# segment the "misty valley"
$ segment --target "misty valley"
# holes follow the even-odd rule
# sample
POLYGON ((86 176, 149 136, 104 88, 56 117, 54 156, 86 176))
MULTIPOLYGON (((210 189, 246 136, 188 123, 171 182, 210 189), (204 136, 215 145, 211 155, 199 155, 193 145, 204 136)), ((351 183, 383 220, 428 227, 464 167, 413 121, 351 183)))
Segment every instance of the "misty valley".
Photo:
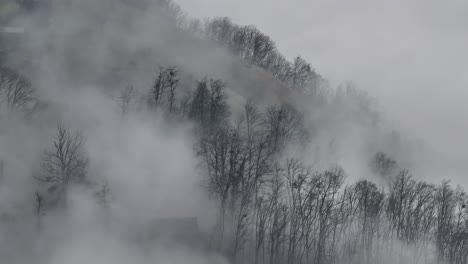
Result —
POLYGON ((194 19, 172 0, 9 0, 0 3, 0 263, 80 264, 85 263, 119 264, 130 263, 243 263, 262 264, 435 263, 460 264, 468 262, 468 196, 459 183, 441 175, 437 181, 415 173, 423 147, 390 123, 374 98, 350 82, 334 86, 303 57, 288 58, 282 54, 274 41, 255 26, 237 24, 227 17, 194 19))

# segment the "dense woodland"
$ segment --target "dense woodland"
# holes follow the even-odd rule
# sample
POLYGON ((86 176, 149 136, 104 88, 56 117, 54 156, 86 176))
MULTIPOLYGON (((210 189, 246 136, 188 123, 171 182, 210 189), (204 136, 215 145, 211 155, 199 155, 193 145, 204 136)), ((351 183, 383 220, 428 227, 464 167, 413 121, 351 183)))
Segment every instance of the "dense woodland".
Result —
MULTIPOLYGON (((273 41, 254 26, 238 26, 228 18, 212 18, 203 22, 189 18, 171 1, 155 1, 158 9, 163 10, 163 19, 179 34, 214 47, 219 47, 234 60, 241 60, 243 67, 252 73, 270 76, 269 82, 282 89, 273 101, 249 98, 250 92, 243 94, 244 100, 240 103, 231 99, 251 87, 234 88, 248 83, 227 81, 210 72, 192 74, 191 67, 180 63, 161 63, 165 58, 153 64, 155 71, 142 82, 133 83, 134 76, 118 85, 96 84, 113 87, 103 89, 115 105, 114 112, 124 121, 141 115, 161 118, 168 128, 176 130, 189 125, 193 139, 193 148, 199 165, 196 169, 205 193, 216 206, 216 223, 206 235, 208 248, 223 255, 231 263, 267 263, 271 264, 328 263, 468 263, 468 196, 461 187, 455 187, 448 181, 432 183, 421 180, 423 176, 414 177, 398 158, 386 153, 384 148, 363 158, 373 178, 355 176, 351 179, 339 163, 320 168, 311 163, 308 155, 314 155, 307 148, 320 139, 317 132, 325 119, 340 131, 341 122, 369 128, 380 127, 384 121, 372 106, 372 100, 357 89, 347 85, 335 90, 300 56, 290 61, 281 54, 273 41), (311 118, 311 111, 323 113, 320 120, 311 118)), ((48 216, 67 209, 69 189, 75 186, 89 189, 103 211, 109 210, 113 201, 112 178, 107 178, 105 184, 89 169, 93 162, 86 149, 86 128, 54 116, 55 135, 48 134, 49 141, 35 162, 39 165, 32 168, 29 204, 19 216, 29 215, 37 224, 34 231, 39 233, 48 216)), ((56 107, 36 83, 37 73, 31 65, 23 67, 15 58, 6 54, 0 69, 0 138, 4 125, 14 121, 36 126, 56 107)), ((25 13, 41 10, 41 1, 17 1, 25 7, 25 13)), ((123 8, 145 8, 146 1, 122 1, 123 8)), ((5 226, 17 216, 1 207, 2 221, 5 226)), ((7 160, 0 162, 0 186, 8 171, 7 160)), ((238 71, 236 78, 242 79, 243 71, 238 71)), ((2 36, 2 47, 9 40, 2 36)), ((261 90, 260 94, 275 91, 261 90)), ((114 69, 108 69, 110 77, 114 69)), ((126 74, 120 72, 118 79, 126 74)))

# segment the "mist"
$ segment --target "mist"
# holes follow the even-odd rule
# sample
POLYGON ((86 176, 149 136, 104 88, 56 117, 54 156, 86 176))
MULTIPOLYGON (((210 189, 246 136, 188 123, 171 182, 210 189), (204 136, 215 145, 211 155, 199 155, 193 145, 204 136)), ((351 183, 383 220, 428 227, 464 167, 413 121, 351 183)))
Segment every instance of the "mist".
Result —
POLYGON ((396 256, 401 263, 466 263, 467 196, 462 176, 466 171, 462 133, 468 129, 462 118, 467 109, 456 101, 464 97, 462 71, 466 66, 452 47, 465 40, 457 30, 459 14, 446 8, 438 15, 453 17, 442 28, 428 29, 439 20, 430 18, 437 4, 405 9, 403 3, 369 6, 360 3, 286 3, 258 1, 246 4, 223 1, 177 1, 163 0, 117 1, 69 0, 65 1, 16 1, 0 5, 0 28, 9 27, 0 34, 0 262, 5 263, 189 263, 393 263, 396 256), (393 10, 399 19, 372 10, 393 10), (424 58, 430 54, 432 58, 433 68, 424 58), (443 34, 444 41, 429 41, 443 34), (448 50, 446 55, 435 51, 448 50))
POLYGON ((446 177, 456 179, 459 184, 466 184, 464 177, 468 172, 465 152, 466 140, 462 139, 468 131, 468 125, 466 117, 467 109, 464 100, 468 95, 466 88, 468 84, 464 73, 468 68, 466 57, 463 51, 468 42, 468 38, 465 29, 468 6, 464 1, 394 1, 383 3, 356 0, 343 3, 339 1, 264 1, 260 0, 239 2, 207 0, 194 1, 177 0, 191 15, 201 17, 228 16, 242 24, 253 24, 275 39, 281 51, 289 57, 301 54, 321 73, 336 84, 351 80, 360 88, 369 92, 385 110, 385 114, 394 126, 428 146, 429 158, 433 162, 424 162, 426 167, 433 163, 438 164, 430 169, 420 168, 421 173, 427 174, 434 170, 440 170, 431 178, 446 177))

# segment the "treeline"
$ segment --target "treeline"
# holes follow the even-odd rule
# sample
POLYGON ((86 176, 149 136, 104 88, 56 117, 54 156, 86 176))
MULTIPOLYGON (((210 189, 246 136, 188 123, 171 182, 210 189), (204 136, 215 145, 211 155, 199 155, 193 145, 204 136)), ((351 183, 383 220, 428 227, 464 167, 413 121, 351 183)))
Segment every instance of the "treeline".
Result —
MULTIPOLYGON (((454 188, 446 181, 438 185, 416 180, 384 153, 377 153, 369 162, 376 176, 386 179, 387 184, 378 184, 365 179, 353 182, 346 181, 346 172, 338 166, 323 171, 317 170, 291 154, 289 150, 302 148, 315 139, 305 121, 307 114, 291 103, 267 106, 259 106, 247 100, 240 113, 233 113, 227 98, 228 84, 219 79, 204 78, 194 83, 186 81, 181 67, 162 67, 154 76, 151 87, 142 90, 130 85, 119 91, 116 102, 123 117, 129 117, 139 111, 162 116, 169 122, 189 122, 195 125, 194 132, 197 140, 195 144, 207 193, 217 202, 219 212, 216 226, 210 234, 210 247, 224 254, 234 263, 318 263, 382 263, 385 257, 401 255, 403 247, 409 249, 414 262, 425 262, 434 251, 439 263, 467 263, 468 233, 467 195, 460 187, 454 188)), ((291 89, 311 98, 308 90, 317 88, 325 82, 306 61, 299 57, 290 62, 280 54, 273 41, 253 26, 239 26, 224 18, 216 18, 203 23, 187 20, 176 5, 167 0, 158 1, 168 9, 167 15, 175 19, 180 27, 212 40, 225 47, 248 63, 266 70, 291 89)), ((84 150, 86 141, 80 132, 59 124, 54 139, 40 157, 40 168, 33 176, 37 183, 34 206, 39 223, 50 212, 67 207, 66 201, 72 184, 93 190, 96 199, 105 209, 112 202, 109 198, 110 185, 99 183, 89 172, 90 161, 84 150)), ((1 67, 0 72, 0 111, 35 113, 34 106, 41 102, 27 78, 11 68, 1 67)), ((358 109, 351 113, 366 122, 373 123, 376 117, 367 106, 367 102, 350 89, 331 94, 323 105, 352 104, 351 108, 334 108, 334 111, 344 111, 343 116, 350 115, 348 109, 358 109)))
POLYGON ((324 82, 323 78, 314 71, 309 63, 299 56, 294 58, 292 62, 288 61, 278 50, 274 41, 254 26, 240 26, 235 24, 228 18, 216 18, 209 20, 205 23, 203 32, 207 38, 228 48, 236 55, 245 61, 256 66, 260 67, 269 72, 289 87, 293 89, 302 90, 314 82, 324 82))
POLYGON ((232 120, 224 91, 227 85, 220 80, 201 79, 189 95, 174 103, 179 83, 177 67, 169 67, 160 71, 148 96, 150 106, 153 110, 162 111, 170 116, 197 123, 198 138, 197 149, 206 173, 206 188, 219 205, 219 217, 217 226, 211 235, 211 246, 227 255, 233 262, 268 263, 343 263, 351 260, 357 263, 377 263, 387 256, 398 253, 404 247, 413 249, 414 261, 427 261, 427 251, 434 245, 439 263, 466 263, 468 240, 468 216, 465 206, 468 201, 466 194, 459 186, 455 190, 445 181, 439 185, 414 180, 409 171, 400 168, 395 160, 382 153, 377 153, 370 161, 370 167, 377 177, 389 183, 383 186, 364 179, 353 184, 345 181, 345 172, 338 167, 323 171, 317 171, 295 158, 288 158, 285 150, 294 145, 297 149, 311 139, 304 122, 304 116, 291 105, 270 106, 261 111, 254 103, 246 102, 240 119, 232 120))
POLYGON ((285 148, 306 143, 309 138, 303 122, 303 116, 290 105, 272 106, 262 113, 252 102, 245 105, 243 116, 238 122, 221 122, 228 118, 226 105, 217 91, 224 86, 213 80, 208 90, 206 81, 201 81, 189 101, 189 111, 186 116, 203 128, 198 145, 199 154, 207 172, 207 188, 212 197, 217 199, 219 206, 218 225, 212 235, 211 245, 225 254, 235 263, 350 263, 379 263, 386 257, 399 254, 402 248, 412 248, 413 261, 425 263, 432 246, 434 246, 439 263, 466 263, 468 240, 468 216, 465 206, 468 201, 466 194, 459 186, 455 190, 445 181, 438 185, 414 180, 409 171, 399 168, 397 162, 382 153, 377 153, 369 163, 376 175, 387 180, 388 185, 379 185, 365 179, 352 184, 345 181, 345 172, 338 167, 323 171, 317 171, 297 159, 285 157, 285 148))
POLYGON ((184 13, 179 6, 170 1, 160 1, 161 8, 173 19, 180 29, 215 43, 226 48, 233 54, 249 64, 254 65, 263 69, 271 74, 291 89, 300 90, 308 89, 310 90, 328 87, 327 80, 319 74, 315 72, 310 63, 300 56, 296 56, 291 62, 281 54, 277 47, 276 43, 268 36, 252 25, 243 26, 233 23, 231 19, 227 17, 219 17, 208 19, 203 22, 197 19, 191 19, 184 13))
POLYGON ((212 143, 208 148, 204 145, 204 156, 210 169, 210 186, 219 199, 220 205, 220 230, 225 230, 226 236, 215 243, 224 245, 225 252, 233 261, 253 263, 380 263, 390 256, 397 258, 408 248, 411 252, 406 260, 415 263, 426 263, 433 261, 440 263, 467 263, 467 194, 460 188, 454 189, 445 181, 438 186, 422 181, 415 181, 408 171, 402 170, 393 177, 388 186, 380 186, 368 180, 345 184, 345 172, 339 168, 319 172, 295 159, 273 162, 266 165, 267 150, 261 159, 261 148, 256 147, 254 162, 251 161, 252 146, 242 144, 242 140, 237 140, 238 147, 229 147, 239 151, 228 152, 236 154, 237 168, 231 169, 232 163, 222 161, 223 153, 213 151, 221 148, 212 143), (437 261, 430 258, 437 255, 437 261), (218 164, 229 164, 222 167, 218 164))
MULTIPOLYGON (((415 180, 408 171, 399 168, 398 163, 383 153, 377 153, 370 162, 371 169, 378 175, 387 180, 388 185, 379 185, 368 180, 351 183, 346 180, 346 173, 338 166, 319 172, 296 158, 288 157, 286 150, 292 146, 299 146, 312 139, 308 134, 302 114, 290 105, 269 106, 262 111, 254 103, 246 102, 240 119, 232 120, 225 90, 227 85, 220 80, 202 79, 184 97, 177 93, 185 89, 181 86, 181 71, 176 66, 160 69, 149 92, 140 94, 130 86, 121 91, 118 102, 124 116, 144 107, 149 113, 161 113, 169 120, 195 123, 198 141, 196 145, 197 153, 203 166, 204 186, 211 197, 217 201, 219 213, 216 226, 209 235, 211 248, 223 253, 234 263, 380 263, 386 257, 400 254, 403 248, 411 248, 414 262, 426 262, 427 251, 434 247, 439 263, 466 263, 468 246, 468 214, 466 210, 467 194, 460 188, 453 189, 446 180, 439 185, 415 180), (132 109, 132 104, 141 106, 132 109)), ((63 126, 59 126, 54 141, 41 157, 41 170, 34 177, 43 187, 36 194, 35 206, 39 218, 50 211, 66 207, 67 194, 71 185, 76 184, 95 190, 97 201, 107 208, 109 202, 109 185, 97 185, 87 171, 89 161, 83 150, 84 139, 81 134, 63 126)))

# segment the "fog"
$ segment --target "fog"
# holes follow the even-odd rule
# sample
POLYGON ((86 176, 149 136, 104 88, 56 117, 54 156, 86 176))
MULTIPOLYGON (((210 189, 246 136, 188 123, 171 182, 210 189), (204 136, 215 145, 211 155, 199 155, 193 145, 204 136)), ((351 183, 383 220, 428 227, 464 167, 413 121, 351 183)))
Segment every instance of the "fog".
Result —
MULTIPOLYGON (((196 217, 203 233, 213 227, 216 208, 212 201, 208 200, 193 147, 195 142, 189 123, 174 127, 166 123, 163 116, 134 111, 123 118, 116 98, 120 90, 130 83, 135 84, 139 92, 144 93, 146 83, 151 86, 154 70, 165 63, 167 57, 160 56, 157 62, 143 72, 147 80, 133 75, 120 85, 120 79, 112 83, 114 89, 109 89, 102 81, 112 67, 125 62, 125 58, 115 58, 106 48, 113 41, 123 57, 135 50, 140 51, 148 42, 155 43, 159 51, 170 51, 170 45, 156 41, 161 35, 168 39, 175 34, 157 20, 168 22, 159 16, 152 17, 157 8, 143 13, 152 16, 132 17, 132 9, 124 10, 122 6, 108 6, 109 2, 73 1, 73 8, 55 9, 53 15, 53 32, 41 24, 35 24, 36 19, 49 19, 49 13, 40 11, 33 16, 22 16, 14 20, 14 25, 24 25, 28 33, 21 42, 22 56, 8 55, 8 63, 29 77, 34 88, 34 96, 40 98, 35 104, 30 117, 28 106, 23 110, 7 109, 5 99, 1 100, 0 155, 2 162, 0 184, 0 262, 9 264, 31 262, 48 264, 59 263, 156 263, 176 262, 187 263, 224 263, 221 255, 184 248, 160 248, 147 254, 132 242, 151 222, 161 218, 196 217), (50 183, 36 180, 36 176, 43 174, 43 156, 46 150, 53 151, 58 148, 57 127, 60 123, 72 133, 80 133, 83 137, 82 153, 89 161, 86 173, 91 180, 91 188, 74 187, 69 190, 67 210, 50 211, 42 215, 40 207, 48 208, 48 195, 53 196, 50 183), (110 205, 106 211, 93 198, 103 186, 111 190, 104 198, 110 205), (130 26, 138 26, 138 31, 131 32, 116 25, 123 20, 130 26), (108 20, 108 24, 103 24, 104 31, 89 31, 96 23, 108 20), (145 39, 148 24, 153 24, 152 31, 155 35, 145 39), (109 7, 117 13, 108 16, 103 15, 109 7), (138 84, 132 78, 142 80, 138 84)), ((2 97, 6 94, 3 89, 10 84, 2 82, 2 97)))
POLYGON ((183 11, 169 1, 63 0, 18 14, 8 22, 25 28, 24 34, 0 36, 0 262, 10 264, 30 262, 75 264, 88 262, 108 264, 139 263, 319 263, 387 263, 393 254, 403 263, 466 263, 465 225, 468 226, 467 195, 456 184, 467 186, 462 176, 467 172, 464 135, 468 130, 463 101, 468 95, 462 88, 468 81, 463 75, 468 66, 460 51, 468 39, 463 34, 463 5, 443 9, 438 2, 412 5, 402 1, 385 4, 329 1, 179 1, 183 11), (162 237, 151 240, 157 220, 164 219, 196 219, 198 236, 194 246, 162 237), (198 25, 190 17, 204 17, 230 16, 233 20, 210 20, 198 25), (453 180, 454 185, 440 184, 444 179, 453 180), (264 34, 253 27, 241 27, 254 23, 264 34), (300 53, 307 61, 294 58, 300 53), (375 102, 359 89, 376 98, 375 102))
POLYGON ((317 71, 336 84, 346 81, 352 81, 375 97, 384 109, 385 114, 398 129, 424 142, 431 150, 431 159, 438 164, 435 169, 445 168, 439 171, 440 177, 454 177, 465 184, 464 178, 468 171, 468 162, 465 150, 468 143, 465 137, 468 132, 468 107, 465 102, 468 97, 468 80, 465 74, 468 70, 468 58, 464 50, 468 43, 466 28, 468 20, 468 2, 455 0, 445 1, 363 1, 359 0, 347 1, 294 0, 290 1, 276 0, 246 0, 240 1, 218 0, 177 0, 191 15, 201 17, 228 16, 240 24, 254 24, 275 39, 281 51, 290 57, 300 54, 310 61, 317 71))

